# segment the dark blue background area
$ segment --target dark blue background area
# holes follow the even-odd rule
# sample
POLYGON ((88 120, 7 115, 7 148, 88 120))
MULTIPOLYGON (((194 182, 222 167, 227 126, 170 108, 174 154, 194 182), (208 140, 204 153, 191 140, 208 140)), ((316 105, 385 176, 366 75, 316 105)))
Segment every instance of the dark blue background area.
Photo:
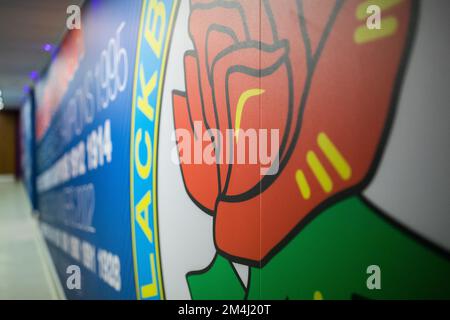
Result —
POLYGON ((25 186, 33 210, 37 208, 35 174, 36 167, 35 166, 35 121, 35 107, 34 92, 30 91, 26 96, 20 113, 20 123, 21 155, 20 153, 22 172, 22 176, 25 186))
POLYGON ((97 250, 101 248, 119 256, 121 264, 121 290, 118 292, 98 277, 98 260, 96 274, 83 267, 81 263, 73 259, 67 254, 52 244, 47 242, 67 298, 72 299, 136 299, 133 267, 131 233, 130 208, 130 142, 132 99, 135 59, 142 1, 104 0, 87 1, 82 10, 82 21, 85 55, 58 108, 45 135, 37 146, 37 176, 52 166, 58 159, 81 141, 86 143, 88 134, 104 124, 107 118, 111 122, 111 139, 113 146, 111 163, 106 163, 95 170, 89 171, 86 164, 86 173, 52 189, 38 195, 40 208, 47 207, 42 201, 47 201, 45 195, 49 192, 58 192, 69 186, 75 187, 92 183, 95 189, 95 208, 92 225, 95 229, 94 233, 67 226, 59 221, 57 210, 41 213, 41 219, 50 225, 88 242, 95 246, 97 250), (86 73, 95 69, 95 65, 99 62, 102 50, 108 47, 108 40, 115 35, 116 30, 122 22, 126 22, 121 34, 121 47, 126 49, 128 57, 128 74, 126 87, 106 109, 96 111, 94 121, 84 127, 81 135, 75 137, 67 144, 62 144, 57 129, 63 122, 64 108, 68 108, 68 102, 78 88, 83 86, 86 73), (71 264, 79 265, 82 273, 82 290, 67 290, 66 285, 66 267, 71 264))

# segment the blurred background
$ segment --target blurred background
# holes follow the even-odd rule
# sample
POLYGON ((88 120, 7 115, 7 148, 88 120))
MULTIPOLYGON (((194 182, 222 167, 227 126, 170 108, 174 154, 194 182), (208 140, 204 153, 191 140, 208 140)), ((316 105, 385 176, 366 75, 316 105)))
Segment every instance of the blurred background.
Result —
POLYGON ((59 282, 55 277, 55 272, 47 251, 32 215, 33 209, 21 179, 23 174, 20 162, 21 141, 20 136, 20 109, 34 84, 50 62, 53 54, 66 33, 67 6, 74 4, 82 6, 83 1, 75 0, 42 0, 38 1, 26 0, 0 0, 0 7, 0 299, 54 299, 63 297, 59 287, 59 282))

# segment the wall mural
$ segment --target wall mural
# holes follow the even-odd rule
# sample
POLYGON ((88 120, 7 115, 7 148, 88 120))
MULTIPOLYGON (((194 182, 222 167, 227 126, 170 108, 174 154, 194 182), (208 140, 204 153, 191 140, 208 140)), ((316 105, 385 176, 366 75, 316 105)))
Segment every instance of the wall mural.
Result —
POLYGON ((245 164, 180 164, 184 185, 193 202, 206 214, 213 216, 214 242, 217 253, 210 265, 203 269, 190 271, 186 276, 192 298, 307 299, 396 298, 440 297, 450 295, 449 287, 442 288, 449 271, 448 255, 432 246, 389 218, 362 194, 378 167, 392 123, 417 24, 418 6, 417 1, 380 1, 385 25, 382 32, 369 30, 365 26, 367 3, 359 1, 191 1, 188 30, 194 48, 184 53, 185 92, 173 91, 174 128, 192 131, 192 146, 197 138, 193 122, 203 123, 203 131, 216 127, 225 137, 227 129, 234 129, 238 116, 241 129, 280 129, 279 167, 276 174, 261 176, 254 166, 245 164), (375 263, 384 271, 383 290, 369 290, 366 285, 365 267, 375 263), (235 270, 232 262, 250 266, 246 286, 235 270), (239 104, 243 96, 253 93, 246 101, 243 113, 239 114, 239 104))
POLYGON ((405 0, 182 0, 106 1, 86 1, 82 11, 82 30, 68 32, 47 70, 36 85, 36 188, 40 225, 68 299, 385 299, 450 298, 450 246, 448 208, 448 160, 441 146, 446 144, 450 72, 444 68, 446 38, 439 38, 449 20, 438 18, 448 2, 405 0), (382 29, 368 29, 366 8, 373 3, 380 7, 382 29), (70 266, 79 265, 82 276, 81 288, 64 288, 70 266))

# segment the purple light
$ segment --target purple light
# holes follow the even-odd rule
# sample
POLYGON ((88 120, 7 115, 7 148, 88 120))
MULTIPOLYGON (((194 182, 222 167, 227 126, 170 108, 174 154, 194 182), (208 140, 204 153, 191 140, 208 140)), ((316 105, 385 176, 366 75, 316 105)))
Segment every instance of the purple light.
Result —
POLYGON ((43 45, 43 47, 42 47, 44 51, 48 52, 52 51, 53 47, 51 44, 47 43, 48 44, 43 45))
POLYGON ((39 73, 36 71, 31 71, 29 75, 31 80, 35 81, 38 80, 39 76, 39 73))
POLYGON ((23 91, 26 95, 30 90, 30 87, 27 85, 25 85, 23 89, 23 91))

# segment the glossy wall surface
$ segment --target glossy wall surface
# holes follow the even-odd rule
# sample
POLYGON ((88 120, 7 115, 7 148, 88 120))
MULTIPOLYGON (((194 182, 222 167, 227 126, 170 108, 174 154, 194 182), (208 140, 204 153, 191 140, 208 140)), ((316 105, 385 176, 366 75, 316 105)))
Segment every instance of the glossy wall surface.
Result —
POLYGON ((450 70, 444 62, 450 53, 444 32, 450 24, 442 13, 450 9, 446 1, 383 0, 213 1, 146 0, 142 1, 87 1, 82 10, 82 30, 69 31, 43 78, 36 86, 36 184, 41 227, 68 298, 155 299, 359 299, 449 298, 450 249, 448 204, 449 153, 441 147, 446 144, 449 92, 450 70), (366 9, 373 2, 380 6, 383 29, 369 29, 366 22, 370 15, 366 9), (81 289, 66 287, 70 266, 79 266, 82 277, 81 289), (239 149, 245 151, 248 160, 239 161, 239 149))

